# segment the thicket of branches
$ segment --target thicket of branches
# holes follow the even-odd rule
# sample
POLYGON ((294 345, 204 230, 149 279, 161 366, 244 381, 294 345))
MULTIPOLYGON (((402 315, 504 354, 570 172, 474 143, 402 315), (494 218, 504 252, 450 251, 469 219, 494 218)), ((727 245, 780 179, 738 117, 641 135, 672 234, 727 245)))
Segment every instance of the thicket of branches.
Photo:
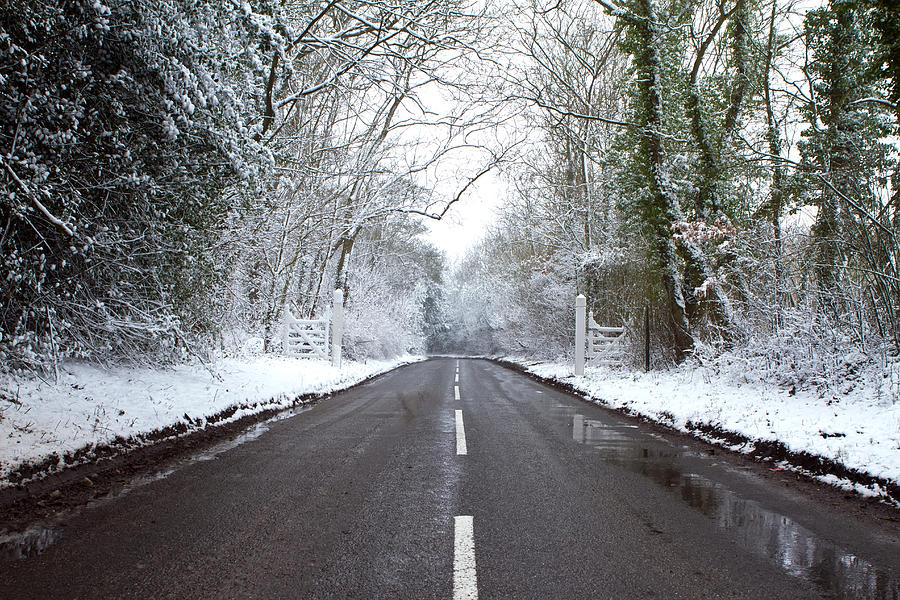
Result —
MULTIPOLYGON (((900 198, 896 142, 900 11, 890 3, 871 0, 831 0, 814 9, 785 0, 570 1, 526 4, 510 21, 512 60, 503 73, 507 97, 518 102, 537 136, 510 176, 516 188, 488 245, 515 257, 516 270, 504 263, 485 274, 484 288, 504 283, 514 308, 503 307, 505 314, 526 313, 560 296, 567 299, 546 317, 563 323, 575 293, 585 293, 599 320, 616 325, 625 320, 636 333, 645 304, 653 311, 655 359, 676 362, 696 354, 710 355, 740 347, 766 364, 822 374, 824 361, 839 362, 854 349, 884 358, 896 354, 898 341, 900 198)), ((545 348, 561 344, 558 332, 526 326, 504 351, 520 352, 519 343, 545 348)), ((498 320, 487 306, 482 321, 498 320)))
POLYGON ((169 361, 242 346, 250 335, 262 337, 267 348, 277 345, 285 309, 303 317, 323 314, 335 286, 346 288, 348 317, 360 323, 349 354, 380 355, 422 346, 424 302, 440 280, 435 251, 420 241, 419 216, 438 218, 492 159, 470 164, 436 192, 438 163, 468 143, 463 138, 487 119, 476 105, 429 104, 437 94, 473 94, 475 68, 459 71, 482 27, 482 19, 457 0, 216 1, 202 0, 29 0, 4 2, 0 10, 0 251, 3 267, 0 279, 0 360, 6 368, 41 367, 69 357, 169 361), (396 302, 396 287, 409 284, 408 302, 396 302))

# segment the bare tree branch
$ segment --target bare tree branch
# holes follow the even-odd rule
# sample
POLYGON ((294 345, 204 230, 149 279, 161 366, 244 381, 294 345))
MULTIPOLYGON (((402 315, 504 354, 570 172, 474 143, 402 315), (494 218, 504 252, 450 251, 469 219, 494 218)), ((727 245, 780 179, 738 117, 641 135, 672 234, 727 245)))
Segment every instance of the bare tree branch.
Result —
POLYGON ((21 189, 38 210, 53 224, 70 237, 76 237, 75 232, 65 223, 50 212, 46 207, 36 196, 30 189, 16 174, 6 161, 1 158, 5 169, 13 180, 21 189))

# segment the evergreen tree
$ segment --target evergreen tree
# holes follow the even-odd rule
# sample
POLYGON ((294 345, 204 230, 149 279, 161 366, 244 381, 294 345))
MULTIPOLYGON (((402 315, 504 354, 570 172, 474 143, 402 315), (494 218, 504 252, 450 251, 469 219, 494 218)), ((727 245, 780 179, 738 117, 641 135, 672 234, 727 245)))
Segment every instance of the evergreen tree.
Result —
POLYGON ((882 98, 884 81, 873 68, 876 43, 871 13, 857 0, 833 0, 829 5, 807 14, 805 30, 812 60, 808 70, 812 76, 812 97, 803 110, 808 126, 800 146, 804 162, 811 176, 807 181, 812 201, 819 209, 813 232, 816 244, 815 273, 824 303, 838 312, 842 268, 853 260, 851 238, 860 219, 866 220, 868 212, 880 213, 879 202, 873 194, 873 181, 887 172, 889 147, 882 141, 889 131, 889 123, 884 117, 884 111, 870 100, 882 98))
POLYGON ((218 20, 245 34, 243 12, 233 8, 216 8, 212 3, 172 3, 33 0, 28 2, 5 2, 0 10, 0 155, 0 218, 4 231, 0 244, 4 267, 0 288, 4 307, 0 317, 0 347, 12 358, 31 360, 47 350, 56 355, 135 354, 162 349, 164 354, 206 326, 204 317, 218 270, 204 251, 215 238, 214 228, 228 209, 225 186, 248 178, 262 166, 245 133, 247 112, 230 80, 241 64, 223 58, 232 50, 218 20))

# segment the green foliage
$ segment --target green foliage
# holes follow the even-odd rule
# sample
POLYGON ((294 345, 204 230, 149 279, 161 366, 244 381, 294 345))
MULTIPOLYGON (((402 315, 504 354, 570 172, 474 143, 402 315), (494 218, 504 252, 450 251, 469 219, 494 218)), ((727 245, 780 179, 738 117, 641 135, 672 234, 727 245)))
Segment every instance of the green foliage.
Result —
POLYGON ((881 201, 874 190, 882 186, 892 165, 892 147, 883 140, 891 132, 892 116, 872 100, 886 97, 885 80, 880 77, 876 68, 878 54, 872 15, 858 1, 836 0, 825 7, 809 13, 806 20, 807 41, 813 59, 809 67, 812 78, 813 97, 802 110, 808 124, 800 148, 807 170, 806 191, 809 195, 805 200, 819 206, 819 214, 813 231, 817 240, 817 275, 822 290, 833 290, 841 276, 837 264, 845 261, 846 250, 843 246, 859 219, 865 219, 866 212, 881 213, 881 201))
POLYGON ((888 80, 890 87, 889 100, 895 104, 894 112, 900 115, 900 110, 895 106, 900 104, 900 7, 895 0, 871 0, 869 4, 870 8, 870 18, 878 35, 878 46, 873 64, 881 78, 888 80))
POLYGON ((206 305, 219 274, 206 253, 228 208, 225 186, 250 180, 266 164, 241 132, 247 112, 228 80, 239 68, 219 55, 218 19, 238 28, 241 17, 206 2, 55 1, 33 0, 23 3, 5 2, 0 9, 0 146, 3 164, 0 179, 0 255, 5 257, 0 286, 4 309, 0 315, 0 347, 8 360, 37 361, 42 348, 58 356, 120 356, 138 352, 168 352, 207 325, 196 308, 206 305))

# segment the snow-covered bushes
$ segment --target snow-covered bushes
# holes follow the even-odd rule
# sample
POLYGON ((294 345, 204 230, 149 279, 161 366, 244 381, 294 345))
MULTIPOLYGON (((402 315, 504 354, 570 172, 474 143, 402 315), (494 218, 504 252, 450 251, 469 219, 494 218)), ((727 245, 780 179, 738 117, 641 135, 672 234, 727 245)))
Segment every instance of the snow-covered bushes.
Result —
POLYGON ((218 271, 208 252, 217 224, 237 196, 221 194, 228 183, 248 181, 251 174, 265 168, 267 155, 246 129, 246 95, 232 78, 244 75, 240 37, 254 38, 243 11, 227 3, 162 2, 73 0, 5 3, 0 12, 0 216, 5 225, 0 244, 3 267, 0 288, 4 308, 0 316, 0 363, 4 366, 38 366, 49 358, 139 356, 167 358, 189 350, 193 335, 203 331, 218 271))
POLYGON ((398 215, 388 215, 361 234, 354 244, 354 254, 348 267, 350 276, 346 279, 346 300, 344 342, 345 353, 349 358, 359 360, 388 358, 409 353, 420 354, 425 352, 427 344, 426 325, 426 307, 440 285, 444 264, 443 256, 418 237, 423 231, 422 226, 398 215))
POLYGON ((503 304, 508 307, 507 328, 498 336, 502 341, 506 350, 512 352, 521 351, 521 348, 531 348, 534 355, 546 358, 570 354, 572 347, 572 324, 574 320, 574 297, 575 287, 572 275, 574 271, 570 258, 563 253, 547 257, 536 256, 522 263, 519 268, 511 271, 511 295, 503 304))
POLYGON ((571 323, 574 318, 574 284, 571 265, 564 254, 549 257, 517 255, 516 241, 507 233, 498 233, 471 250, 453 270, 445 287, 447 303, 444 313, 446 329, 435 352, 482 354, 530 354, 549 358, 571 353, 571 323))
POLYGON ((390 358, 407 353, 420 354, 424 352, 425 340, 423 331, 422 310, 426 284, 414 281, 409 285, 398 286, 398 281, 386 281, 379 273, 370 271, 357 274, 353 279, 352 295, 348 300, 345 314, 344 345, 347 357, 354 360, 390 358))
POLYGON ((737 341, 727 352, 698 344, 695 355, 705 362, 722 366, 738 363, 743 376, 775 383, 789 390, 816 389, 824 396, 831 394, 846 395, 859 386, 867 386, 877 394, 893 401, 900 399, 897 349, 890 338, 884 337, 878 327, 877 305, 866 301, 866 288, 858 281, 848 277, 824 299, 822 291, 813 283, 811 266, 812 244, 808 223, 802 226, 783 227, 780 240, 775 240, 769 227, 742 230, 731 238, 731 247, 738 257, 725 271, 737 307, 734 337, 737 341))

